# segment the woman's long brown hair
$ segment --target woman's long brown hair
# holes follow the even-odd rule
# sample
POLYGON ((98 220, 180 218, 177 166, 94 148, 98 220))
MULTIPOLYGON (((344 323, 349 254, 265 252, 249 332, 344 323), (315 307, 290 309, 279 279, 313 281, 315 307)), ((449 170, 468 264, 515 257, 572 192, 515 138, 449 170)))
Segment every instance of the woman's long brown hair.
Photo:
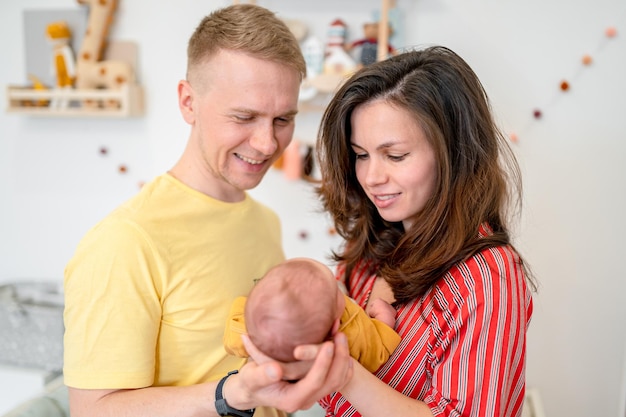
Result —
MULTIPOLYGON (((365 67, 357 72, 339 89, 324 113, 317 143, 322 180, 317 190, 324 207, 332 216, 338 233, 347 241, 343 252, 333 254, 334 260, 346 263, 346 277, 360 260, 370 261, 374 272, 385 278, 394 292, 396 302, 403 303, 421 296, 455 264, 487 248, 511 244, 507 219, 521 207, 521 179, 519 167, 506 139, 493 119, 487 94, 476 75, 463 59, 446 47, 437 46, 405 53, 365 67), (351 116, 357 105, 381 99, 414 115, 434 149, 437 160, 437 178, 435 191, 422 211, 416 215, 409 230, 404 230, 401 222, 393 223, 383 220, 360 186, 355 174, 355 155, 351 147, 351 116), (479 226, 486 223, 493 233, 479 238, 479 226)), ((520 261, 531 284, 530 272, 520 257, 520 261)))

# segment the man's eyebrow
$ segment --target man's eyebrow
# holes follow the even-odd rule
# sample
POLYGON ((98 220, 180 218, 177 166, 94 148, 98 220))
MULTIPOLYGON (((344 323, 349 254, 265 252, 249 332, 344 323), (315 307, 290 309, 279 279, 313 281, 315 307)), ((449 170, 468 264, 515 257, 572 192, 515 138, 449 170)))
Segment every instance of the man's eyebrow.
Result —
POLYGON ((240 113, 244 113, 252 115, 256 115, 261 114, 260 112, 252 109, 246 108, 232 108, 231 111, 233 112, 240 113))
POLYGON ((297 110, 292 110, 278 117, 294 117, 298 114, 298 110, 296 109, 297 110))
MULTIPOLYGON (((249 114, 249 115, 254 116, 265 115, 263 114, 266 114, 261 111, 251 109, 247 108, 234 108, 230 111, 235 112, 249 114)), ((282 114, 275 117, 294 117, 298 114, 298 110, 294 109, 282 114)))

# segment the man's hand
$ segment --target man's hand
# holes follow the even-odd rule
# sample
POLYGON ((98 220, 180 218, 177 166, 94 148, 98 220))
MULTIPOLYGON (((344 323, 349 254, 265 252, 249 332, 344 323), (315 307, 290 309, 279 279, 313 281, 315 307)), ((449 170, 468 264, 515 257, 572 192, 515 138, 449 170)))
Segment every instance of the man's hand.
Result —
POLYGON ((305 345, 297 347, 294 353, 299 362, 286 364, 275 361, 260 352, 247 337, 243 336, 244 345, 252 360, 243 366, 236 378, 231 377, 232 383, 225 386, 225 397, 234 408, 244 409, 263 405, 277 408, 290 413, 302 409, 308 409, 324 396, 338 390, 350 381, 353 373, 353 359, 350 357, 346 338, 343 333, 338 333, 332 340, 319 345, 305 345), (303 376, 294 383, 289 382, 295 376, 303 376), (308 369, 304 376, 302 371, 308 369))

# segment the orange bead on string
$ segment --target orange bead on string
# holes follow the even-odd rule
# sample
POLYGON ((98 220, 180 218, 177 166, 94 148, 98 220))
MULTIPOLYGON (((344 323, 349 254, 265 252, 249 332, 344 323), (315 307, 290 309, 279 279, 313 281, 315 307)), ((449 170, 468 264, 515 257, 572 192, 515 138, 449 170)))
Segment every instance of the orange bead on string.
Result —
POLYGON ((606 27, 605 34, 608 38, 612 38, 616 36, 617 34, 617 29, 614 27, 611 26, 607 28, 606 27))

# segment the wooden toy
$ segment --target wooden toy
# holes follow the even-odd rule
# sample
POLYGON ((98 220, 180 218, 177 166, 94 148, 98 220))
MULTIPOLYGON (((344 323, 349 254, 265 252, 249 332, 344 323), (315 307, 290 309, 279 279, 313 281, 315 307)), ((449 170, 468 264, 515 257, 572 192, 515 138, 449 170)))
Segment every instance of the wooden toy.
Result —
MULTIPOLYGON (((76 89, 109 88, 119 88, 125 84, 134 82, 134 71, 128 62, 116 60, 102 60, 104 50, 110 26, 112 22, 117 5, 117 0, 76 0, 81 4, 90 6, 86 32, 81 44, 77 58, 76 73, 76 89)), ((85 103, 89 105, 94 103, 85 103)))
MULTIPOLYGON (((66 22, 61 21, 48 24, 46 28, 46 36, 52 46, 52 65, 56 81, 56 87, 60 89, 69 89, 73 88, 76 72, 76 68, 74 55, 70 45, 71 36, 71 32, 66 22)), ((51 101, 50 106, 62 108, 69 106, 69 100, 62 98, 56 98, 51 101)))

